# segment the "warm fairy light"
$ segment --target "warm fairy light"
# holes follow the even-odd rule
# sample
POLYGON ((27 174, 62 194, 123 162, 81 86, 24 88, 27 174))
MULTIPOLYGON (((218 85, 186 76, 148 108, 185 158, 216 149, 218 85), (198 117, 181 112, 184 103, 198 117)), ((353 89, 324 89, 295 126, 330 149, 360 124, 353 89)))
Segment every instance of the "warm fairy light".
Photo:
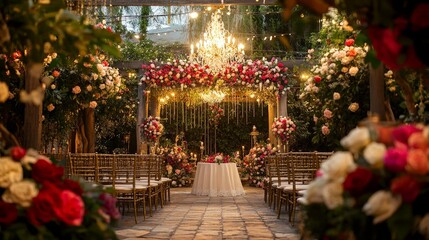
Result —
POLYGON ((253 94, 252 92, 250 95, 251 98, 254 98, 255 96, 254 92, 253 94))
POLYGON ((192 19, 196 19, 198 17, 198 13, 194 11, 195 12, 191 12, 190 15, 190 16, 192 19))
POLYGON ((196 44, 192 44, 191 47, 190 61, 205 66, 205 65, 209 66, 212 71, 219 72, 224 66, 234 62, 244 62, 244 45, 240 43, 236 43, 236 39, 224 28, 224 24, 221 18, 220 12, 219 10, 212 14, 211 20, 206 28, 202 38, 196 44))
POLYGON ((210 104, 219 103, 224 99, 225 95, 226 94, 221 91, 214 90, 206 92, 200 94, 201 98, 204 102, 206 102, 210 104))
POLYGON ((208 8, 207 6, 207 11, 211 11, 212 9, 213 8, 209 6, 208 8))

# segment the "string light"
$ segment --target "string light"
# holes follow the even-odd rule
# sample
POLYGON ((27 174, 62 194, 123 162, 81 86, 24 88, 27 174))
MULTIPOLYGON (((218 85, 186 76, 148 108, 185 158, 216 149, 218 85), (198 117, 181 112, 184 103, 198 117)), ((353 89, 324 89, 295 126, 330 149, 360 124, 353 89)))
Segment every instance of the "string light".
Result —
POLYGON ((196 19, 197 18, 199 14, 198 13, 194 11, 195 12, 191 12, 189 15, 191 19, 196 19))

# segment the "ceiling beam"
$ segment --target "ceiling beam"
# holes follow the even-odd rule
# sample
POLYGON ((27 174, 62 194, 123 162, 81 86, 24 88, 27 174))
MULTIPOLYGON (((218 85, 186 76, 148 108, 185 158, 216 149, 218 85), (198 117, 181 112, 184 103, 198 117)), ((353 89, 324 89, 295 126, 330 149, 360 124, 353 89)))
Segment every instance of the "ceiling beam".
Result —
MULTIPOLYGON (((182 6, 186 5, 187 6, 191 5, 196 6, 211 6, 234 5, 274 5, 278 4, 278 0, 120 0, 98 1, 96 0, 91 2, 87 1, 83 2, 89 4, 94 5, 105 5, 105 4, 113 6, 182 6)), ((80 1, 76 0, 74 1, 80 1)))

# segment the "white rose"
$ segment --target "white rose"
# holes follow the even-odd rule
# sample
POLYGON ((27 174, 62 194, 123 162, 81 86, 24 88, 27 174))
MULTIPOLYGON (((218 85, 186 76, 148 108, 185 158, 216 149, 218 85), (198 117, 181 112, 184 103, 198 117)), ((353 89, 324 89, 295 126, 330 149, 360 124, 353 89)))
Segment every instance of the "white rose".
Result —
POLYGON ((383 144, 375 142, 372 142, 365 148, 363 153, 364 157, 369 164, 375 167, 382 167, 383 163, 384 156, 386 152, 386 146, 383 144))
POLYGON ((97 64, 97 66, 96 66, 99 73, 101 73, 103 71, 104 67, 102 64, 97 64))
POLYGON ((351 112, 356 112, 359 108, 359 104, 357 103, 351 103, 348 108, 351 112))
POLYGON ((99 87, 101 90, 105 89, 106 88, 105 84, 100 84, 99 87))
POLYGON ((359 151, 364 147, 370 143, 370 134, 368 129, 364 127, 358 127, 354 129, 346 136, 340 142, 342 146, 348 149, 353 153, 357 153, 359 151))
POLYGON ((352 154, 350 152, 340 151, 334 154, 321 164, 321 169, 323 173, 323 177, 327 177, 329 179, 342 181, 346 177, 348 173, 353 171, 356 169, 356 165, 354 162, 352 154))
POLYGON ((367 214, 375 217, 373 221, 374 224, 377 224, 385 220, 391 216, 397 209, 401 204, 401 196, 393 196, 391 192, 382 190, 376 192, 369 198, 367 202, 363 207, 363 211, 367 214))
POLYGON ((336 92, 334 92, 333 95, 333 99, 335 100, 339 100, 341 97, 340 93, 336 92))
POLYGON ((358 74, 359 68, 357 67, 350 67, 349 72, 350 75, 352 76, 356 76, 357 72, 358 74))
POLYGON ((18 182, 22 180, 23 176, 23 172, 21 164, 18 162, 13 161, 12 158, 8 157, 0 157, 0 187, 5 188, 9 187, 12 183, 18 182))
POLYGON ((428 239, 429 235, 429 214, 427 214, 420 220, 418 228, 420 233, 427 239, 428 239))
POLYGON ((36 186, 35 182, 28 180, 22 180, 24 181, 14 183, 8 188, 2 196, 2 198, 5 202, 10 203, 15 203, 23 207, 29 207, 31 204, 33 198, 38 195, 38 190, 36 186))
POLYGON ((310 204, 313 203, 324 203, 323 192, 323 190, 327 182, 327 179, 325 178, 317 178, 309 184, 308 189, 304 192, 304 196, 305 202, 310 204))
POLYGON ((8 100, 9 96, 9 89, 7 84, 3 82, 0 82, 0 103, 2 103, 8 100))
POLYGON ((333 209, 344 204, 344 200, 342 196, 343 192, 343 187, 341 182, 337 181, 332 181, 328 183, 323 187, 322 193, 325 205, 330 209, 333 209))

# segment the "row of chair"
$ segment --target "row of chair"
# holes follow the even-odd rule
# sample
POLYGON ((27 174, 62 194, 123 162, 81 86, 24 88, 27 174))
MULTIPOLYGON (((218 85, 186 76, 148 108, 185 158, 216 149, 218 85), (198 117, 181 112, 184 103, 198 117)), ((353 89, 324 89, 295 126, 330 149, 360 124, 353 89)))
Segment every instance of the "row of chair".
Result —
POLYGON ((295 213, 297 206, 297 200, 299 196, 302 196, 302 191, 304 191, 308 188, 308 184, 316 177, 316 173, 319 168, 321 163, 332 155, 332 152, 289 152, 287 153, 279 153, 275 155, 268 156, 266 162, 267 175, 268 179, 266 184, 264 197, 269 206, 277 211, 278 218, 280 218, 283 203, 289 216, 289 222, 293 227, 295 220, 295 213))
POLYGON ((118 200, 118 204, 124 214, 125 208, 132 206, 134 214, 134 219, 136 223, 139 209, 143 210, 144 219, 146 219, 147 205, 149 209, 149 214, 151 217, 153 208, 157 209, 159 204, 161 208, 170 200, 170 194, 171 180, 167 178, 162 177, 164 166, 162 157, 157 155, 121 154, 74 153, 67 154, 65 171, 67 176, 73 178, 79 177, 87 181, 104 187, 113 189, 113 193, 118 200))

